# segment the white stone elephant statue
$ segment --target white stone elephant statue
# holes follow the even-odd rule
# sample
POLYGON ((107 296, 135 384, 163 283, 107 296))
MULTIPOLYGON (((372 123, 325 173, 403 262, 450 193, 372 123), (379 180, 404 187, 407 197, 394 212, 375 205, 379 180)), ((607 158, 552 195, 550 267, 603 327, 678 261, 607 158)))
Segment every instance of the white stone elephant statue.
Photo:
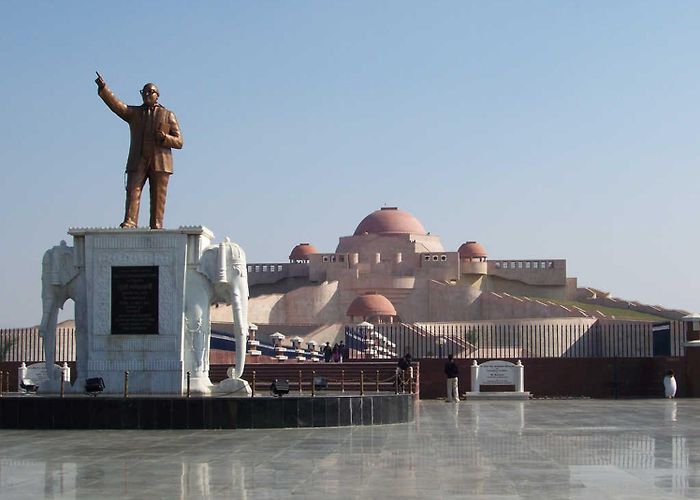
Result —
MULTIPOLYGON (((77 304, 82 301, 85 295, 85 286, 84 277, 76 263, 73 247, 68 247, 65 241, 61 241, 60 245, 53 247, 45 252, 42 262, 42 317, 39 329, 43 344, 48 381, 39 389, 43 392, 54 392, 58 390, 62 373, 55 364, 56 329, 57 325, 58 310, 62 308, 68 299, 74 300, 77 304)), ((75 330, 77 373, 78 377, 86 373, 87 344, 84 334, 86 330, 86 320, 82 307, 75 307, 75 330)))
POLYGON ((249 394, 250 390, 246 382, 240 380, 245 364, 246 346, 248 326, 247 314, 248 300, 248 288, 246 259, 245 254, 241 247, 226 238, 224 242, 207 248, 203 252, 196 267, 189 269, 186 279, 185 302, 185 369, 191 373, 191 393, 206 393, 210 391, 225 393, 237 393, 242 396, 249 394), (211 332, 210 317, 210 307, 214 304, 230 304, 232 308, 232 317, 236 347, 236 365, 230 378, 213 387, 208 377, 209 365, 209 349, 211 332))

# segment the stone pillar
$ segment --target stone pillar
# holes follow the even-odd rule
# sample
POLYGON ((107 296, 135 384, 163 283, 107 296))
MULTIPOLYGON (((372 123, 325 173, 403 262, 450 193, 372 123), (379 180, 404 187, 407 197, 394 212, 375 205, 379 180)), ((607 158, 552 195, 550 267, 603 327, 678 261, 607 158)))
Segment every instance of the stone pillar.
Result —
POLYGON ((476 393, 480 392, 479 387, 479 383, 478 379, 479 373, 479 367, 477 361, 473 360, 471 367, 471 391, 476 393))
POLYGON ((274 348, 276 354, 275 358, 279 361, 283 361, 289 358, 285 355, 286 349, 282 345, 282 341, 287 337, 279 332, 276 332, 270 336, 273 342, 274 348))
POLYGON ((256 340, 256 336, 258 328, 257 325, 251 323, 248 327, 248 338, 247 345, 248 347, 247 354, 251 356, 259 356, 263 353, 257 348, 260 346, 260 341, 256 340))
POLYGON ((311 356, 311 361, 316 362, 320 361, 319 354, 317 347, 318 345, 316 341, 312 340, 311 340, 307 342, 307 347, 310 352, 311 356))
POLYGON ((524 367, 521 362, 521 360, 518 360, 514 368, 514 372, 515 392, 524 392, 524 367))
POLYGON ((292 346, 297 355, 296 357, 297 361, 306 361, 306 357, 304 355, 305 352, 301 345, 303 340, 300 336, 296 336, 291 338, 292 346))
POLYGON ((22 382, 27 376, 27 370, 26 363, 22 362, 20 366, 18 368, 18 374, 17 389, 18 393, 21 389, 20 385, 22 382))

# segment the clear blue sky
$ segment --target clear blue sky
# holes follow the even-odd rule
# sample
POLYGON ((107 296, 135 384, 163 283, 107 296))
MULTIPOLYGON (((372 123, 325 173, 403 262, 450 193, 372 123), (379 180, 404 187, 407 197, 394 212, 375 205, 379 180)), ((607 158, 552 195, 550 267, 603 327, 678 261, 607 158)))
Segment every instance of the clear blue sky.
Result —
POLYGON ((98 69, 124 102, 140 104, 139 89, 148 80, 159 84, 162 103, 177 113, 186 145, 174 153, 175 171, 170 184, 165 226, 204 224, 214 231, 217 241, 229 236, 245 248, 250 261, 285 261, 294 244, 309 241, 322 251, 334 251, 339 236, 351 234, 364 216, 386 203, 410 211, 452 251, 467 239, 482 242, 492 258, 567 258, 569 276, 623 298, 700 311, 699 218, 700 111, 699 100, 700 2, 589 1, 412 2, 408 1, 228 2, 119 2, 107 4, 80 2, 7 2, 0 7, 0 91, 3 97, 0 145, 2 212, 1 327, 33 325, 41 321, 40 272, 42 252, 66 238, 67 227, 116 226, 123 216, 123 172, 129 140, 127 125, 111 113, 96 95, 94 72, 98 69))

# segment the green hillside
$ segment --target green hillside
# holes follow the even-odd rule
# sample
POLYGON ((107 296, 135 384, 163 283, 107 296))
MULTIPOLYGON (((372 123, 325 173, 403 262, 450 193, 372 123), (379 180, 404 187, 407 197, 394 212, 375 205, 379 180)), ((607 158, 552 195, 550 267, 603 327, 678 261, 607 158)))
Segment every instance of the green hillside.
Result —
POLYGON ((607 316, 614 316, 615 319, 619 319, 643 321, 650 321, 654 322, 661 321, 668 321, 668 319, 650 314, 635 311, 627 309, 604 306, 575 301, 557 299, 543 298, 539 298, 539 300, 551 302, 569 307, 575 306, 587 312, 594 313, 595 311, 599 311, 607 316))

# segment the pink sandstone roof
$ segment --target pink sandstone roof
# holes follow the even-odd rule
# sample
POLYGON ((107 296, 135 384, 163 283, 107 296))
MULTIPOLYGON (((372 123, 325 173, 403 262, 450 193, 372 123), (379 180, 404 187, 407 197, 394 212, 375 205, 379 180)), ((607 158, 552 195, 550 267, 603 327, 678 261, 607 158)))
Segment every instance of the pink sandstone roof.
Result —
POLYGON ((384 207, 379 210, 374 211, 362 220, 355 230, 354 235, 361 235, 365 233, 372 234, 420 234, 425 235, 426 231, 420 222, 413 216, 407 212, 394 207, 384 207))
POLYGON ((346 313, 347 316, 369 317, 376 316, 396 316, 396 310, 390 301, 382 295, 372 292, 358 296, 350 305, 346 313))
POLYGON ((487 258, 487 253, 484 247, 480 243, 473 241, 467 241, 459 247, 458 251, 460 258, 487 258))
POLYGON ((293 248, 289 256, 289 260, 308 260, 308 256, 312 254, 318 253, 314 246, 308 243, 300 243, 293 248))

